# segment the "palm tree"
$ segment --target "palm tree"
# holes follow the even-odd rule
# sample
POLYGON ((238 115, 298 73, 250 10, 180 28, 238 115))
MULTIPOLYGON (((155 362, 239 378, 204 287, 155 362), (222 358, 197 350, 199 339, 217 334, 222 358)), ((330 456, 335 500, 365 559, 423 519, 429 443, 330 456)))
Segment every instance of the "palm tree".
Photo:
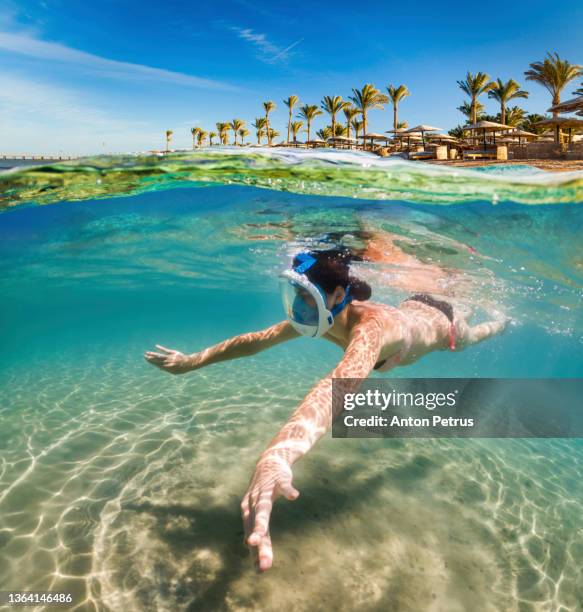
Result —
POLYGON ((245 144, 244 143, 244 138, 248 136, 250 132, 249 131, 246 127, 240 127, 238 131, 239 135, 241 138, 241 145, 245 144))
POLYGON ((517 127, 521 126, 526 116, 526 111, 522 108, 517 107, 519 106, 511 106, 506 112, 505 121, 501 121, 502 113, 499 113, 496 118, 496 120, 507 125, 511 125, 513 127, 517 127))
POLYGON ((408 122, 406 121, 399 121, 397 124, 397 129, 407 129, 409 126, 408 122))
POLYGON ((213 145, 212 140, 217 136, 216 132, 212 131, 209 134, 209 143, 211 147, 213 145))
POLYGON ((266 126, 266 130, 268 141, 268 145, 271 146, 271 142, 272 138, 271 135, 271 131, 269 123, 269 113, 275 109, 276 107, 275 103, 271 101, 263 102, 263 106, 265 111, 266 126))
POLYGON ((398 105, 401 100, 406 97, 410 95, 410 92, 406 86, 402 84, 395 88, 392 84, 387 87, 388 94, 393 106, 393 130, 397 131, 398 127, 398 105))
POLYGON ((261 138, 265 135, 266 121, 266 117, 258 117, 252 125, 256 130, 257 141, 260 146, 261 144, 261 138))
POLYGON ((449 135, 454 137, 458 139, 462 139, 465 135, 465 131, 462 126, 459 125, 454 128, 450 129, 448 132, 449 135))
POLYGON ((240 119, 233 119, 230 125, 230 130, 231 128, 234 134, 234 144, 236 147, 237 143, 237 137, 239 130, 245 127, 245 121, 244 121, 240 119))
POLYGON ((500 121, 502 124, 506 124, 506 104, 511 100, 517 98, 528 98, 528 92, 521 90, 519 83, 512 79, 508 80, 505 84, 499 77, 494 83, 494 87, 488 91, 488 97, 497 101, 500 105, 500 121))
POLYGON ((291 141, 290 140, 290 135, 292 119, 293 111, 295 107, 299 102, 299 97, 295 95, 291 95, 286 99, 284 100, 284 104, 288 107, 289 111, 288 121, 287 136, 287 142, 291 141))
MULTIPOLYGON (((513 127, 518 127, 522 125, 524 121, 526 114, 525 110, 516 106, 507 109, 505 117, 505 121, 499 121, 513 127)), ((500 112, 500 117, 503 115, 500 112)))
POLYGON ((332 136, 343 136, 343 137, 347 135, 347 129, 343 124, 339 123, 337 123, 333 128, 330 124, 330 131, 332 136))
MULTIPOLYGON (((472 105, 465 100, 462 105, 456 108, 467 118, 467 123, 472 123, 471 117, 472 117, 472 105)), ((476 115, 476 121, 482 119, 484 115, 485 106, 477 100, 476 101, 474 108, 476 115)))
POLYGON ((321 129, 316 132, 316 136, 322 140, 325 141, 331 136, 331 130, 330 126, 326 126, 326 127, 321 129))
POLYGON ((355 131, 355 135, 356 139, 358 139, 360 131, 363 127, 365 122, 361 121, 357 121, 356 119, 352 121, 352 126, 354 127, 355 131))
POLYGON ((166 152, 169 152, 169 147, 171 139, 172 141, 173 131, 171 130, 166 130, 165 137, 166 135, 166 152))
POLYGON ((223 144, 223 132, 222 134, 224 123, 218 122, 216 124, 216 128, 220 143, 223 144))
POLYGON ((293 141, 297 143, 297 135, 301 130, 303 126, 303 122, 301 121, 293 121, 290 126, 291 130, 291 134, 293 135, 293 141))
POLYGON ((198 146, 202 146, 208 134, 207 132, 199 128, 199 130, 197 134, 198 146))
POLYGON ((347 137, 350 138, 350 129, 357 116, 361 113, 359 110, 353 106, 349 106, 343 109, 344 115, 346 119, 346 129, 347 137))
POLYGON ((200 133, 201 128, 197 127, 192 127, 190 131, 191 131, 192 136, 192 140, 193 144, 192 143, 193 150, 195 147, 195 142, 197 138, 199 131, 200 133))
POLYGON ((383 105, 387 103, 389 99, 371 84, 365 84, 361 90, 353 88, 352 90, 354 95, 350 97, 351 100, 362 115, 363 133, 367 132, 368 111, 372 109, 384 109, 383 105))
POLYGON ((317 105, 308 105, 306 104, 300 108, 299 116, 306 121, 307 127, 306 129, 307 133, 307 140, 310 141, 310 137, 311 125, 312 121, 318 116, 323 114, 317 105))
POLYGON ((464 81, 457 81, 458 86, 469 96, 471 101, 470 104, 470 121, 472 124, 477 122, 477 109, 478 97, 495 87, 495 83, 491 82, 488 74, 479 72, 474 75, 468 71, 464 81))
POLYGON ((223 144, 228 145, 229 145, 229 132, 231 128, 230 124, 226 121, 223 125, 221 133, 221 139, 223 140, 223 144))
POLYGON ((331 117, 331 126, 332 134, 336 136, 336 117, 337 113, 349 107, 350 105, 349 101, 344 101, 341 96, 325 96, 322 100, 321 106, 331 117))
POLYGON ((583 96, 583 84, 582 82, 582 86, 573 92, 575 96, 576 95, 580 95, 583 96))
POLYGON ((521 128, 527 131, 537 134, 541 134, 547 129, 543 126, 536 125, 540 122, 550 117, 532 113, 534 114, 529 114, 524 118, 522 123, 521 128))
POLYGON ((229 135, 228 133, 231 128, 230 124, 225 122, 218 122, 216 125, 220 140, 222 145, 229 145, 229 135))
MULTIPOLYGON (((541 62, 535 62, 530 64, 530 69, 525 72, 526 79, 534 81, 546 88, 552 96, 552 106, 559 104, 561 100, 561 92, 569 82, 582 75, 583 71, 581 65, 572 64, 566 60, 562 60, 557 53, 547 53, 547 57, 541 62)), ((559 116, 556 111, 552 113, 554 117, 559 116)))
POLYGON ((278 131, 272 128, 269 128, 267 131, 268 141, 270 144, 271 147, 271 141, 275 138, 277 138, 280 134, 278 131))

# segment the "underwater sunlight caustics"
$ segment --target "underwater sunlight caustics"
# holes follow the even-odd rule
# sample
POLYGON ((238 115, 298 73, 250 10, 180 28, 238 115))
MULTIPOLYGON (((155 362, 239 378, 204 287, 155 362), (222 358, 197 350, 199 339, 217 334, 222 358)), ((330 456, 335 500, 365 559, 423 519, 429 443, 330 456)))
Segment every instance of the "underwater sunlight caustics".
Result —
MULTIPOLYGON (((353 152, 225 149, 154 156, 97 157, 0 173, 0 236, 3 350, 0 356, 0 591, 68 593, 76 610, 411 610, 576 612, 583 604, 583 439, 335 438, 328 434, 332 419, 332 379, 463 378, 581 378, 583 374, 583 173, 545 173, 524 165, 466 169, 429 166, 353 152)), ((562 400, 548 397, 548 413, 562 400)))

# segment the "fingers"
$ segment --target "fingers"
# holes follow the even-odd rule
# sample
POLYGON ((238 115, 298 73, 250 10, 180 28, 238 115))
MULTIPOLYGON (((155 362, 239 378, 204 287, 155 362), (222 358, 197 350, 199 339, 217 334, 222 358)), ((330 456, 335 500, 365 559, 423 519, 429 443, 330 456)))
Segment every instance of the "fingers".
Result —
POLYGON ((261 541, 258 546, 257 553, 257 560, 256 565, 260 572, 263 572, 271 568, 273 563, 273 552, 271 540, 269 533, 260 539, 261 541))
POLYGON ((292 501, 298 498, 299 492, 293 487, 291 469, 282 463, 278 462, 266 463, 259 464, 248 489, 241 503, 241 511, 245 534, 245 542, 254 549, 256 557, 256 565, 259 571, 264 572, 273 565, 273 553, 270 535, 270 519, 274 500, 281 495, 292 501))
POLYGON ((246 543, 255 550, 257 569, 262 572, 271 568, 273 561, 273 554, 271 540, 269 533, 269 523, 272 506, 272 502, 269 494, 264 493, 259 501, 253 505, 249 505, 249 498, 245 497, 241 505, 242 516, 245 528, 246 543))
POLYGON ((300 494, 298 490, 294 488, 290 480, 290 482, 280 484, 279 487, 280 492, 287 500, 292 501, 296 500, 300 494))
POLYGON ((161 345, 155 344, 156 348, 170 354, 176 352, 175 350, 171 349, 169 349, 161 345))
POLYGON ((260 544, 261 539, 269 533, 269 523, 272 506, 272 501, 266 494, 255 506, 253 531, 248 539, 248 543, 252 546, 256 546, 260 544))
POLYGON ((161 369, 166 369, 166 361, 167 357, 160 355, 151 355, 145 354, 144 356, 147 362, 161 369))
POLYGON ((252 526, 251 514, 249 506, 248 496, 245 496, 241 503, 241 514, 243 523, 244 531, 244 539, 246 543, 251 533, 252 526))

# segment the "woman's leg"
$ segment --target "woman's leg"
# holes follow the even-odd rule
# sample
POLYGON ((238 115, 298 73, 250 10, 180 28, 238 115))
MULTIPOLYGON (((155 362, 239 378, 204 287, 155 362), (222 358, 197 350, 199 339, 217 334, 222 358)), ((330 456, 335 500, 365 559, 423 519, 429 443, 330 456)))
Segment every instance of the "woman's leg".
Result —
POLYGON ((460 319, 456 321, 457 340, 456 344, 463 348, 480 342, 501 333, 506 328, 507 320, 490 321, 470 326, 465 319, 460 319))

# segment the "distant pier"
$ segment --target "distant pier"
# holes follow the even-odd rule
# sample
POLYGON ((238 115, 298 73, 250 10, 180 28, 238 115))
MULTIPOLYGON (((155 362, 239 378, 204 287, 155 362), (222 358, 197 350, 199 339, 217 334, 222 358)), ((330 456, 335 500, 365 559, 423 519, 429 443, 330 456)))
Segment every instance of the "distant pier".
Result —
POLYGON ((61 161, 67 161, 77 159, 75 156, 68 156, 64 155, 58 156, 52 156, 48 155, 44 156, 40 155, 7 155, 0 155, 0 169, 7 169, 19 166, 41 165, 53 163, 61 161))

